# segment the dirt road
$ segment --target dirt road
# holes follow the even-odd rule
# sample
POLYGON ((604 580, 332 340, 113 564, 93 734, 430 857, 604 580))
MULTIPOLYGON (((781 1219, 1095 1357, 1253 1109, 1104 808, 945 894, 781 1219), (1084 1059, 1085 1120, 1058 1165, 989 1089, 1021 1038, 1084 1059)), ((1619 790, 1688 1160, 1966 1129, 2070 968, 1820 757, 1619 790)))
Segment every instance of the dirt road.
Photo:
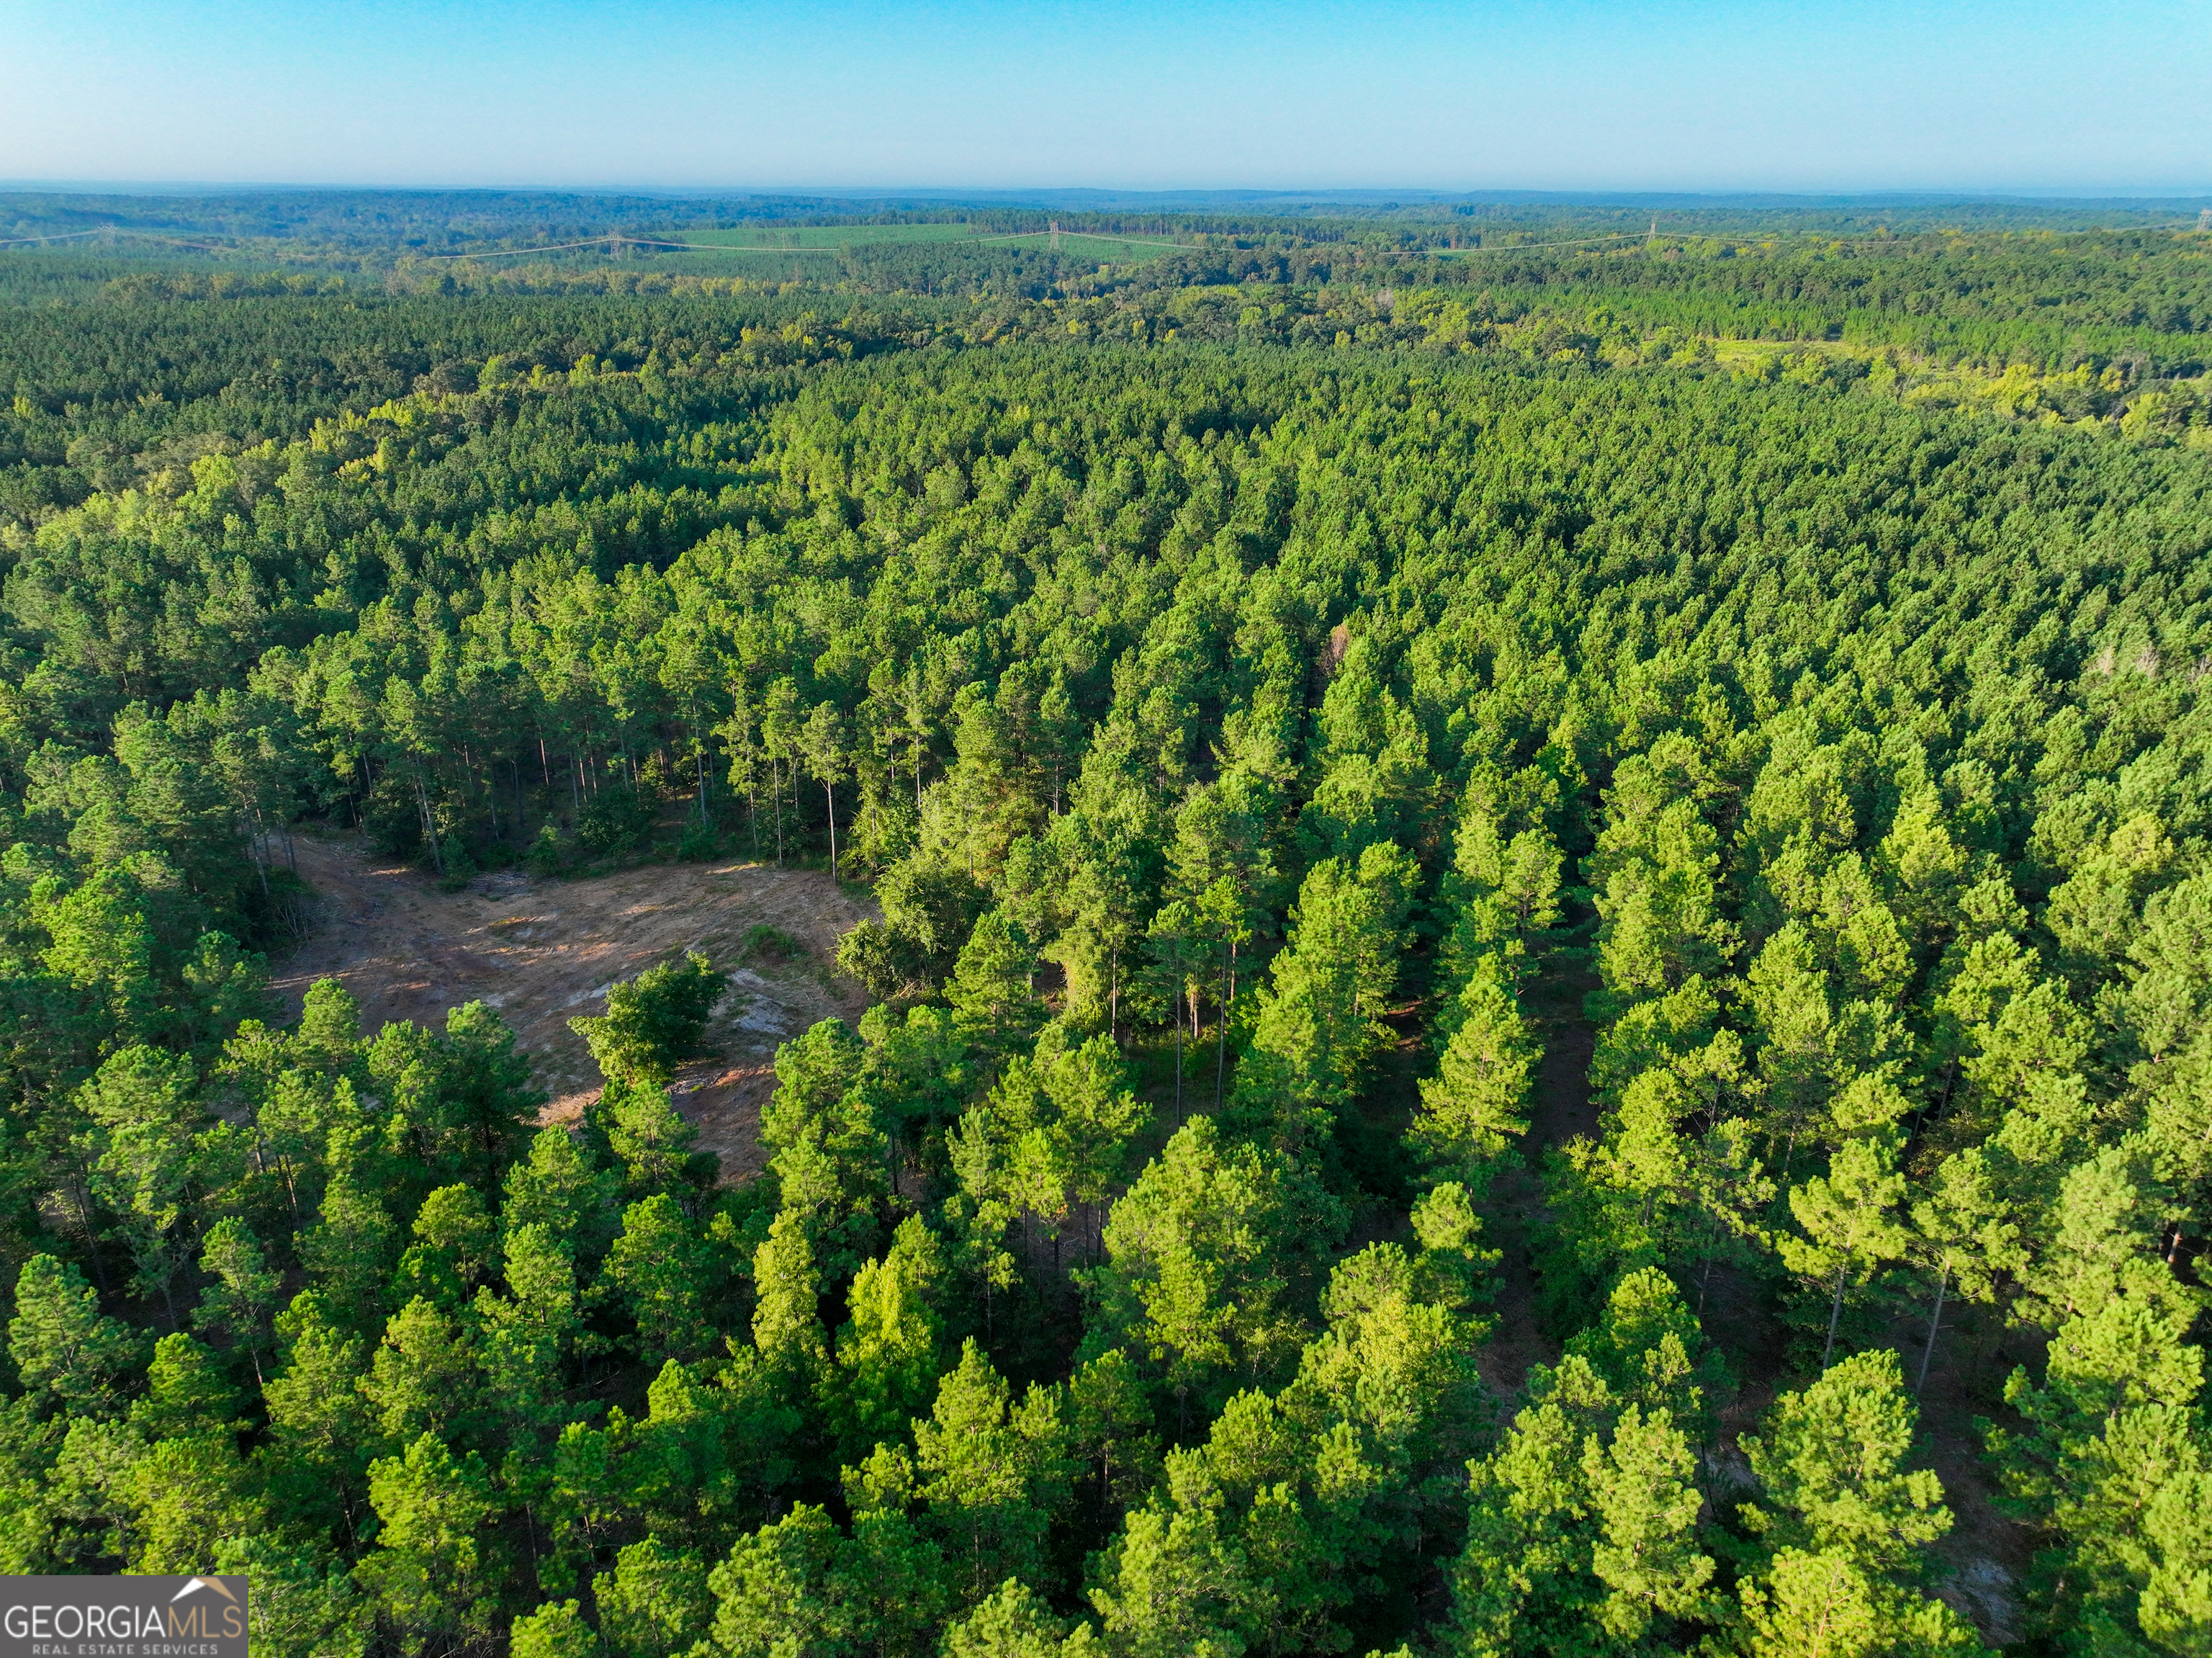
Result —
POLYGON ((687 1069, 672 1089, 679 1110, 701 1128, 700 1147, 721 1157, 725 1179, 741 1179, 762 1166, 757 1133, 759 1109, 773 1086, 772 1058, 778 1042, 827 1016, 858 1017, 866 993, 833 968, 836 938, 873 907, 836 890, 827 874, 754 864, 655 866, 575 881, 538 881, 513 871, 487 875, 453 893, 352 839, 298 840, 299 871, 319 896, 318 931, 289 954, 272 961, 274 987, 293 1012, 310 983, 337 977, 361 1003, 365 1029, 397 1019, 441 1024, 447 1009, 474 999, 498 1008, 536 1064, 540 1082, 552 1097, 544 1120, 571 1120, 595 1094, 599 1078, 584 1045, 566 1021, 602 1009, 607 988, 676 952, 697 948, 726 969, 738 959, 751 928, 770 925, 799 942, 801 953, 784 961, 754 959, 740 968, 708 1026, 708 1045, 720 1058, 687 1069))

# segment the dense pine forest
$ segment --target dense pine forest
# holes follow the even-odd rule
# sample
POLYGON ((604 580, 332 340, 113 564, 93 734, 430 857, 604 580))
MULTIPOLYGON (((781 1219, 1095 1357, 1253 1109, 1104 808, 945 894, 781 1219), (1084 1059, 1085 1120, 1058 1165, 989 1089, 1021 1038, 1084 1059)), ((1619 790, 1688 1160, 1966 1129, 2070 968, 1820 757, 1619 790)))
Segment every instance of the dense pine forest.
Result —
POLYGON ((0 249, 0 1572, 246 1572, 264 1651, 320 1658, 1098 1658, 2212 1653, 2212 1435, 2202 1375, 2212 1191, 2212 235, 2185 218, 1768 216, 1637 240, 1585 216, 1087 217, 1085 232, 1165 240, 1124 265, 1042 243, 854 242, 793 271, 584 252, 506 267, 330 254, 347 203, 224 220, 270 241, 247 255, 0 249), (578 1015, 605 1085, 575 1125, 541 1125, 547 1090, 494 1006, 372 1028, 335 980, 280 1003, 271 972, 321 923, 293 850, 308 835, 364 844, 453 891, 502 869, 552 884, 662 862, 805 865, 876 903, 830 962, 871 1004, 785 1042, 759 1129, 767 1171, 730 1179, 669 1094, 738 964, 676 955, 578 1015), (322 239, 280 258, 285 213, 322 239))

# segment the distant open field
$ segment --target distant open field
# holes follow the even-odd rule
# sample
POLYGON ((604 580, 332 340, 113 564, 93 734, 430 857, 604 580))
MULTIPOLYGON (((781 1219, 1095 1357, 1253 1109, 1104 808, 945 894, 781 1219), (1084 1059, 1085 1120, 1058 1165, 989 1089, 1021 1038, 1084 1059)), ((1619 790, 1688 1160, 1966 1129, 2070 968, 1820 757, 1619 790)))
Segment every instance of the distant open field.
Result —
MULTIPOLYGON (((864 224, 745 228, 669 233, 668 241, 685 245, 653 256, 681 265, 708 265, 720 258, 722 248, 734 254, 827 259, 848 250, 888 246, 944 246, 957 242, 990 247, 1053 249, 1055 237, 1049 229, 1010 233, 973 223, 945 222, 915 224, 864 224)), ((1121 235, 1105 233, 1061 231, 1056 239, 1060 253, 1099 262, 1134 263, 1158 257, 1185 243, 1164 234, 1121 235)))
POLYGON ((685 230, 670 240, 692 244, 711 244, 732 247, 832 250, 845 247, 893 242, 934 242, 976 239, 991 234, 986 226, 960 222, 907 224, 853 223, 810 226, 750 227, 725 229, 685 230))

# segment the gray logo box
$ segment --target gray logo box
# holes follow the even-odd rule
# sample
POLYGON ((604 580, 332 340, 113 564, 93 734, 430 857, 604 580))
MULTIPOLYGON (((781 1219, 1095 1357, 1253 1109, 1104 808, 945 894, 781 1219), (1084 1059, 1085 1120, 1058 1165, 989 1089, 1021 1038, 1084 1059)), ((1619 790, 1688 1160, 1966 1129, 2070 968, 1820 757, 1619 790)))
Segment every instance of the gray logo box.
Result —
POLYGON ((247 1580, 243 1576, 0 1576, 0 1658, 247 1658, 247 1580))

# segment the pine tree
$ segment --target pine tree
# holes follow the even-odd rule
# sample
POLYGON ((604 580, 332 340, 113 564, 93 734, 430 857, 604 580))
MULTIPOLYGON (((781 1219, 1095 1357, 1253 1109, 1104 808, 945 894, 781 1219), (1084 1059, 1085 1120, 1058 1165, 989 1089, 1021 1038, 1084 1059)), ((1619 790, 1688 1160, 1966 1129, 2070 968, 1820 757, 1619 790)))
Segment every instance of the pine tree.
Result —
POLYGON ((836 786, 853 771, 853 745, 846 720, 835 704, 826 702, 817 705, 809 716, 799 740, 808 768, 825 789, 831 873, 835 879, 838 870, 836 786))
POLYGON ((1893 1215, 1904 1195, 1905 1179, 1895 1172, 1895 1151, 1887 1137, 1878 1134, 1847 1139, 1833 1155, 1827 1175, 1811 1179, 1790 1192, 1790 1206, 1805 1235, 1781 1234, 1777 1244, 1786 1265, 1812 1283, 1832 1290, 1822 1364, 1831 1356, 1847 1290, 1867 1283, 1881 1265, 1905 1255, 1911 1236, 1893 1215))
POLYGON ((848 1444, 858 1453, 883 1439, 896 1438, 933 1397, 944 1358, 941 1320, 932 1305, 945 1269, 943 1249, 921 1218, 910 1216, 901 1223, 885 1255, 862 1266, 847 1293, 852 1320, 837 1332, 836 1361, 844 1374, 840 1409, 848 1444))
POLYGON ((1033 1035, 1044 1011, 1032 988, 1038 960, 1023 929, 1002 910, 993 910, 979 918, 958 957, 945 997, 954 1010, 961 1036, 969 1045, 984 1053, 1004 1055, 1024 1043, 1033 1035))
POLYGON ((708 1593, 708 1568, 697 1556, 650 1538, 623 1546, 616 1556, 613 1568, 595 1576, 592 1588, 605 1644, 618 1658, 668 1658, 668 1655, 688 1652, 706 1633, 714 1604, 708 1593))
POLYGON ((1033 1386, 1016 1402, 1012 1390, 972 1339, 964 1344, 960 1362, 939 1383, 930 1418, 915 1422, 915 1495, 927 1506, 932 1529, 939 1538, 971 1603, 1008 1575, 1036 1582, 1043 1572, 1047 1528, 1068 1500, 1073 1471, 1058 1388, 1033 1386))
POLYGON ((135 1267, 134 1283, 142 1294, 160 1295, 173 1326, 177 1320, 172 1290, 176 1276, 196 1255, 210 1216, 209 1198, 241 1173, 245 1153, 236 1131, 225 1124, 202 1127, 195 1070, 188 1058, 134 1046, 112 1055, 80 1092, 81 1107, 93 1124, 93 1192, 115 1216, 135 1267))
POLYGON ((1095 1035, 1077 1046, 1064 1046, 1048 1056, 1042 1042, 1037 1051, 1052 1118, 1048 1131, 1055 1166, 1064 1173, 1067 1196, 1097 1213, 1103 1227, 1104 1205, 1122 1180, 1131 1145, 1151 1122, 1151 1107, 1127 1088, 1120 1053, 1109 1039, 1095 1035))
POLYGON ((280 1658, 363 1658, 374 1637, 360 1592, 337 1559, 312 1545, 287 1544, 264 1532, 254 1535, 224 1539, 215 1544, 215 1571, 248 1576, 252 1587, 247 1606, 248 1637, 255 1650, 280 1658))
POLYGON ((473 1327, 451 1312, 418 1295, 392 1316, 360 1387, 373 1410, 378 1434, 387 1445, 404 1447, 427 1434, 452 1438, 473 1427, 480 1379, 477 1369, 473 1327))
POLYGON ((2168 1645, 2181 1653, 2201 1618, 2202 1525, 2191 1509, 2212 1482, 2212 1450, 2193 1405, 2202 1387, 2203 1352, 2185 1341, 2197 1306, 2160 1263, 2139 1259, 2128 1264, 2115 1292, 2096 1310, 2067 1320, 2052 1340, 2041 1386, 2017 1369, 2004 1390, 2007 1402, 2025 1421, 2024 1429, 1987 1429, 1990 1451, 2013 1499, 2055 1533, 2058 1543, 2041 1564, 2057 1592, 2045 1603, 2042 1620, 2054 1631, 2076 1627, 2111 1644, 2158 1628, 2184 1637, 2168 1645))
POLYGON ((791 1397, 805 1397, 825 1375, 829 1354, 818 1314, 819 1282, 816 1261, 801 1216, 787 1209, 775 1216, 769 1237, 755 1254, 753 1270, 757 1296, 752 1326, 755 1346, 772 1375, 779 1378, 791 1397))
POLYGON ((1199 1003, 1214 953, 1206 936, 1206 923, 1199 907, 1177 899, 1157 910, 1147 929, 1147 950, 1152 960, 1145 984, 1164 1009, 1175 1030, 1176 1075, 1175 1108, 1180 1119, 1183 1106, 1187 1011, 1190 1035, 1194 1040, 1199 1003))
POLYGON ((1334 858, 1317 865, 1307 876, 1293 913, 1289 946, 1274 961, 1255 1019, 1250 1054, 1240 1067, 1232 1111, 1255 1122, 1273 1122, 1278 1138, 1295 1146, 1348 1106, 1365 1068, 1387 1038, 1379 1016, 1395 982, 1403 918, 1419 875, 1411 859, 1392 842, 1369 845, 1355 867, 1334 858))
POLYGON ((1737 1649, 1747 1658, 1869 1658, 1879 1653, 1955 1654, 1969 1658, 1984 1650, 1964 1620, 1940 1601, 1890 1596, 1846 1555, 1809 1554, 1793 1550, 1782 1552, 1765 1573, 1740 1583, 1743 1624, 1737 1649))
POLYGON ((1693 979, 1717 975, 1732 954, 1736 931, 1720 912, 1718 838, 1698 810, 1697 797, 1712 787, 1684 739, 1659 743, 1618 767, 1608 798, 1606 823, 1583 869, 1600 918, 1597 943, 1607 1018, 1614 1017, 1633 1003, 1679 990, 1693 979))
POLYGON ((848 1276, 874 1252, 879 1211, 888 1190, 886 1145, 865 1092, 855 1087, 866 1056, 860 1042, 840 1021, 823 1021, 777 1053, 777 1092, 762 1112, 762 1139, 776 1151, 773 1162, 784 1207, 805 1213, 811 1242, 832 1276, 848 1276))
POLYGON ((1472 777, 1463 795, 1455 842, 1455 870, 1447 879, 1447 898, 1457 911, 1442 952, 1453 983, 1463 983, 1485 961, 1495 961, 1498 976, 1509 984, 1525 972, 1532 948, 1540 943, 1559 919, 1562 853, 1547 826, 1539 823, 1510 834, 1509 786, 1493 772, 1491 778, 1472 777))
POLYGON ((1069 1380, 1066 1415, 1071 1455, 1085 1466, 1085 1478, 1094 1485, 1097 1510, 1102 1517, 1116 1516, 1151 1490, 1160 1470, 1153 1412, 1138 1368, 1122 1350, 1115 1348, 1082 1364, 1069 1380))
POLYGON ((713 1166, 711 1156, 702 1161, 694 1150, 699 1131, 676 1110, 665 1088, 649 1082, 611 1080, 592 1108, 593 1118, 604 1126, 608 1148, 623 1167, 626 1191, 636 1199, 662 1195, 680 1201, 696 1197, 696 1184, 713 1166))
POLYGON ((1225 1145, 1212 1120, 1200 1118, 1179 1131, 1114 1207, 1103 1234, 1107 1260, 1084 1277, 1098 1305, 1091 1338, 1099 1350, 1117 1345, 1138 1357, 1174 1400, 1179 1426, 1195 1411, 1209 1411, 1237 1381, 1261 1381, 1296 1354, 1304 1332, 1289 1303, 1290 1276, 1301 1264, 1297 1230, 1327 1222, 1308 1207, 1292 1172, 1270 1169, 1249 1146, 1225 1145))
POLYGON ((246 1469, 237 1454, 238 1394, 222 1376, 214 1354, 188 1336, 179 1333, 161 1338, 149 1369, 147 1394, 131 1406, 131 1423, 147 1447, 115 1483, 115 1494, 130 1512, 128 1561, 133 1570, 154 1574, 187 1573, 210 1566, 212 1539, 257 1532, 266 1523, 246 1469))
POLYGON ((1843 1359, 1803 1390, 1783 1394, 1766 1414, 1762 1435, 1743 1439, 1744 1453, 1771 1507, 1746 1507, 1746 1520, 1774 1546, 1844 1555, 1871 1572, 1910 1573, 1917 1565, 1921 1551, 1948 1532, 1952 1522, 1934 1472, 1904 1468, 1912 1444, 1916 1411, 1903 1391, 1898 1355, 1878 1348, 1843 1359))
POLYGON ((708 1582, 716 1605, 707 1644, 727 1658, 829 1658, 840 1650, 847 1627, 846 1608, 832 1597, 830 1580, 841 1539, 822 1509, 801 1503, 779 1521, 736 1542, 727 1558, 714 1568, 708 1582))
POLYGON ((1525 1114, 1541 1051, 1508 986, 1494 973, 1478 966, 1458 997, 1456 1025, 1444 1046, 1437 1076, 1421 1082, 1422 1106, 1409 1134, 1437 1172, 1482 1188, 1528 1127, 1525 1114))
POLYGON ((957 1188, 945 1200, 942 1213, 951 1266, 973 1289, 975 1302, 980 1306, 987 1340, 994 1337, 998 1294, 1019 1282, 1019 1265, 1003 1245, 1018 1212, 1012 1197, 1012 1171, 1004 1137, 992 1122, 992 1112, 979 1106, 963 1116, 957 1131, 946 1137, 948 1156, 957 1188))
POLYGON ((484 1533, 500 1511, 488 1477, 475 1453, 457 1460, 434 1434, 425 1432, 405 1447, 404 1454, 378 1460, 368 1472, 370 1501, 380 1523, 374 1545, 356 1568, 356 1575, 372 1598, 379 1623, 391 1637, 417 1651, 434 1643, 486 1637, 495 1626, 500 1569, 495 1544, 484 1533))
POLYGON ((2060 1184, 2056 1204, 2045 1215, 2034 1261, 2025 1268, 2018 1309, 2021 1316, 2054 1332, 2069 1318, 2096 1312, 2118 1292, 2130 1265, 2157 1254, 2162 1220, 2139 1143, 2104 1148, 2068 1171, 2060 1184))
POLYGON ((1926 1198, 1912 1205, 1910 1253, 1936 1280, 1927 1336, 1914 1388, 1916 1396, 1923 1389, 1939 1335, 1946 1299, 1954 1293, 1976 1302, 1993 1298, 2001 1275, 2017 1271, 2025 1262, 2017 1228, 2008 1217, 1995 1190, 1985 1155, 1977 1148, 1956 1153, 1939 1166, 1926 1198))
POLYGON ((410 1229, 416 1241, 403 1252, 395 1277, 392 1299, 403 1301, 419 1294, 452 1311, 460 1308, 480 1283, 498 1268, 497 1228, 476 1187, 454 1184, 439 1188, 424 1198, 410 1229))
POLYGON ((365 1475, 375 1429, 362 1387, 370 1366, 365 1341, 335 1322, 317 1291, 302 1292, 276 1320, 281 1368, 263 1388, 272 1443, 273 1482, 283 1495, 287 1512, 319 1521, 333 1530, 352 1530, 366 1497, 365 1475))
POLYGON ((1590 1570, 1611 1591, 1595 1609, 1596 1621, 1620 1642, 1639 1642, 1658 1618, 1696 1621, 1707 1609, 1706 1588, 1716 1564, 1696 1547, 1695 1527, 1703 1498, 1691 1480, 1697 1462, 1688 1440, 1663 1409, 1647 1416, 1632 1402, 1622 1411, 1608 1445, 1585 1441, 1582 1472, 1603 1533, 1592 1549, 1590 1570))
POLYGON ((1652 1414, 1662 1412, 1687 1429, 1705 1422, 1704 1382, 1711 1380, 1714 1368, 1703 1351, 1703 1336, 1698 1324, 1667 1276, 1654 1267, 1626 1273, 1610 1291, 1604 1312, 1594 1326, 1568 1340, 1565 1351, 1586 1361, 1613 1395, 1652 1414))
POLYGON ((319 1223, 299 1238, 301 1262, 318 1282, 335 1313, 362 1327, 374 1329, 385 1313, 396 1228, 376 1189, 375 1153, 365 1129, 356 1127, 332 1134, 329 1178, 323 1195, 319 1223))
POLYGON ((545 1096, 532 1085, 529 1059, 515 1049, 514 1033, 493 1009, 477 1001, 450 1009, 442 1031, 428 1031, 404 1022, 386 1025, 368 1046, 366 1068, 394 1112, 410 1129, 419 1149, 434 1172, 465 1180, 488 1192, 497 1188, 500 1173, 529 1130, 545 1096))
POLYGON ((615 1182, 608 1172, 596 1168, 590 1153, 567 1129, 548 1126, 532 1139, 527 1155, 508 1166, 501 1213, 501 1226, 509 1232, 528 1225, 543 1225, 556 1237, 570 1240, 582 1259, 599 1254, 611 1240, 615 1182))
POLYGON ((1488 1658, 1551 1650, 1589 1650, 1595 1645, 1592 1613, 1607 1592, 1589 1571, 1582 1454, 1586 1435, 1579 1417, 1604 1403, 1601 1383, 1590 1375, 1586 1387, 1574 1359, 1562 1365, 1558 1387, 1545 1375, 1531 1375, 1532 1403, 1519 1411, 1498 1450, 1472 1465, 1468 1542, 1454 1572, 1454 1629, 1461 1650, 1488 1658))
POLYGON ((1252 1581, 1243 1549, 1222 1537, 1218 1519, 1211 1510, 1152 1506, 1136 1511, 1098 1558, 1090 1599, 1101 1618, 1106 1650, 1131 1654, 1131 1658, 1178 1658, 1178 1655, 1228 1655, 1249 1649, 1245 1631, 1264 1622, 1271 1608, 1267 1590, 1252 1581))
POLYGON ((265 1384, 264 1360, 269 1344, 271 1319, 278 1302, 282 1276, 267 1269, 262 1250, 244 1222, 232 1216, 218 1222, 208 1233, 199 1265, 210 1279, 191 1318, 195 1327, 227 1335, 248 1353, 258 1387, 265 1384))
POLYGON ((215 1352, 190 1336, 179 1332, 156 1341, 145 1379, 146 1393, 131 1405, 130 1420, 151 1441, 205 1436, 228 1438, 240 1426, 239 1392, 225 1379, 215 1352))
POLYGON ((535 1612, 514 1618, 509 1636, 510 1649, 516 1658, 597 1658, 600 1645, 597 1632, 583 1619, 576 1600, 569 1600, 542 1604, 535 1612))
POLYGON ((572 1019, 569 1027, 584 1038, 604 1077, 611 1084, 619 1083, 647 1091, 666 1088, 680 1062, 697 1051, 708 1017, 729 985, 728 975, 714 970, 707 956, 692 950, 680 960, 672 959, 608 988, 605 1015, 572 1019))
POLYGON ((946 1628, 942 1650, 945 1658, 1061 1658, 1064 1654, 1090 1653, 1096 1647, 1090 1624, 1081 1624, 1072 1639, 1065 1621, 1054 1617, 1046 1601, 1018 1579, 1010 1578, 965 1616, 946 1628))
POLYGON ((508 1293, 501 1296, 488 1288, 479 1290, 471 1309, 480 1334, 478 1355, 488 1402, 510 1424, 514 1440, 522 1443, 532 1432, 558 1431, 568 1413, 562 1396, 564 1360, 575 1346, 581 1326, 574 1267, 567 1246, 540 1222, 510 1230, 507 1239, 503 1269, 508 1293))
POLYGON ((687 1358, 702 1351, 713 1335, 705 1318, 707 1257, 689 1220, 665 1193, 631 1204, 624 1213, 623 1228, 609 1254, 605 1277, 635 1320, 638 1352, 648 1363, 663 1357, 687 1358))
POLYGON ((322 978, 311 984, 303 996, 301 1020, 290 1036, 288 1056, 296 1067, 333 1075, 349 1074, 360 1060, 362 1045, 358 1003, 337 978, 322 978))
POLYGON ((123 1375, 138 1362, 139 1341, 127 1326, 100 1313, 97 1297, 74 1265, 38 1254, 24 1263, 15 1283, 14 1313, 9 1325, 9 1350, 20 1383, 29 1398, 72 1416, 100 1417, 115 1408, 123 1375))

